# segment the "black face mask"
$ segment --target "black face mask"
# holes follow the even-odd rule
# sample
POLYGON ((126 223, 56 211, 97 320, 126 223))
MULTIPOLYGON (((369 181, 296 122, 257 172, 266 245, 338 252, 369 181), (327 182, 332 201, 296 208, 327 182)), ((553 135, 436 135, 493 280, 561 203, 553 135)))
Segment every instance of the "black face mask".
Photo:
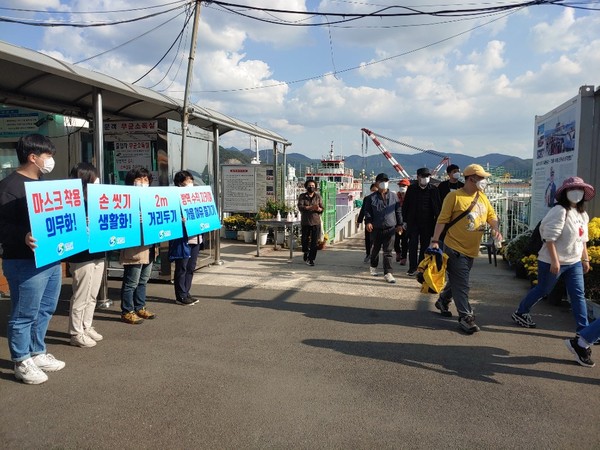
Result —
POLYGON ((312 193, 315 191, 315 187, 310 186, 306 188, 307 190, 307 192, 312 193))

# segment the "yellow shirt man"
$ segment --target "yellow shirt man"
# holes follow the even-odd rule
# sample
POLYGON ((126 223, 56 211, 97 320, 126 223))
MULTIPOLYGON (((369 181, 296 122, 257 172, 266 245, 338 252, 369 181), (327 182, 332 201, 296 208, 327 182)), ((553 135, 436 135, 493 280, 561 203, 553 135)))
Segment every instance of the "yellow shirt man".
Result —
MULTIPOLYGON (((491 220, 496 220, 497 216, 489 200, 483 192, 479 192, 479 197, 477 202, 469 213, 449 228, 444 240, 444 244, 453 249, 463 254, 474 258, 478 256, 482 236, 487 223, 491 220)), ((449 223, 463 212, 469 208, 477 193, 469 194, 462 188, 455 191, 451 191, 444 200, 440 214, 437 223, 442 224, 449 223)))

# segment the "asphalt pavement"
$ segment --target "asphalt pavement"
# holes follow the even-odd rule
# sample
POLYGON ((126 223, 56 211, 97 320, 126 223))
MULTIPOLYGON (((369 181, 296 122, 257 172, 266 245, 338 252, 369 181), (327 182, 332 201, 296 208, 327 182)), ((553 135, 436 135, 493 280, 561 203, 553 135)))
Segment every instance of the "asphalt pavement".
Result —
MULTIPOLYGON (((14 380, 6 339, 6 324, 10 306, 8 299, 0 299, 0 448, 126 449, 293 449, 470 448, 600 449, 600 350, 597 354, 598 366, 590 369, 575 364, 562 341, 573 334, 574 322, 568 307, 541 303, 532 311, 538 329, 516 327, 509 316, 529 287, 500 259, 496 268, 484 254, 476 260, 471 277, 471 298, 481 332, 469 336, 460 331, 456 318, 443 318, 434 307, 435 295, 421 294, 418 282, 405 274, 407 268, 394 263, 397 284, 386 284, 381 276, 372 278, 365 263, 361 235, 319 251, 315 267, 306 266, 298 253, 289 261, 289 251, 266 247, 257 258, 255 245, 223 240, 222 263, 197 270, 192 293, 201 300, 194 306, 175 305, 172 284, 151 282, 148 289, 148 308, 158 316, 137 326, 121 323, 118 300, 110 310, 97 311, 94 325, 105 339, 89 350, 70 346, 67 332, 70 279, 65 279, 61 299, 47 336, 48 350, 67 364, 61 372, 50 373, 48 383, 30 387, 14 380)), ((118 299, 119 280, 109 280, 109 298, 118 299)))

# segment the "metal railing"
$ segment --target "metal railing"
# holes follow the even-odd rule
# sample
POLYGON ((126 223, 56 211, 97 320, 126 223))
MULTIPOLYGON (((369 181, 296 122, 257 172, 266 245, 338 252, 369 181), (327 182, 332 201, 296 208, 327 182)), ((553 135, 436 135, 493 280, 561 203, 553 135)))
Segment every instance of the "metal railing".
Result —
MULTIPOLYGON (((529 226, 531 209, 531 195, 528 189, 527 192, 510 194, 506 193, 487 196, 495 210, 499 220, 499 227, 505 241, 511 240, 518 235, 528 230, 529 226)), ((489 230, 484 234, 483 241, 486 242, 490 239, 489 230)))

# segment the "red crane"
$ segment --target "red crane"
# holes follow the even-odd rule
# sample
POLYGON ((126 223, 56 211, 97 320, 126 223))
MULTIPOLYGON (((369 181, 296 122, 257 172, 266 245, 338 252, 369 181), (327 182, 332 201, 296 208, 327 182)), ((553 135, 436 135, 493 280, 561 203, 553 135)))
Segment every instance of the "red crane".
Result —
MULTIPOLYGON (((372 131, 366 128, 362 128, 361 130, 372 139, 375 144, 396 170, 403 178, 411 178, 404 168, 395 160, 391 154, 372 131)), ((382 136, 378 136, 382 139, 419 151, 443 158, 434 169, 431 174, 432 176, 436 176, 443 166, 451 164, 448 156, 433 150, 426 150, 389 138, 382 136)))

